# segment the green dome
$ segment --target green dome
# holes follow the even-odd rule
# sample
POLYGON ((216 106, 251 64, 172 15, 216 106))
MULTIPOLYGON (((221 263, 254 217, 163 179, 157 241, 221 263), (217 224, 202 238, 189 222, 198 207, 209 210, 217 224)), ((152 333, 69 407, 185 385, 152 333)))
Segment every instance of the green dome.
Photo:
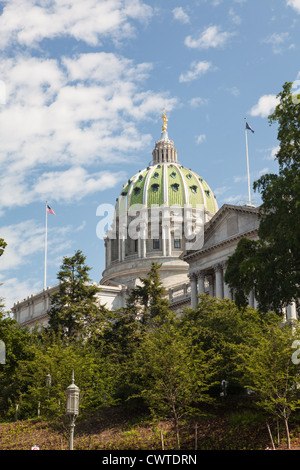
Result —
POLYGON ((165 206, 171 206, 176 205, 182 207, 188 205, 194 208, 198 205, 204 205, 204 209, 213 215, 218 211, 218 207, 216 199, 209 186, 203 178, 193 171, 176 162, 168 162, 154 164, 139 172, 131 178, 128 181, 123 187, 120 196, 117 200, 116 209, 117 215, 122 214, 130 209, 134 205, 139 205, 143 207, 151 207, 152 205, 165 206))

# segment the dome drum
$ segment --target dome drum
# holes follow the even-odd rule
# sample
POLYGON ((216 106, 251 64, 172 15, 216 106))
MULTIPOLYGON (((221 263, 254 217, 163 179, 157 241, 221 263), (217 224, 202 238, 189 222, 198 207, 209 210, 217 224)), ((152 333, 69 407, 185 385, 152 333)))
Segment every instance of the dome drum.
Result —
POLYGON ((209 221, 218 210, 217 202, 209 186, 203 178, 193 171, 186 168, 177 161, 177 152, 174 146, 174 142, 168 139, 167 130, 163 129, 160 140, 155 145, 152 164, 137 173, 125 183, 116 202, 114 223, 105 241, 106 251, 106 266, 101 283, 122 283, 128 281, 126 272, 130 273, 133 280, 140 277, 140 269, 146 263, 150 269, 152 261, 156 260, 163 264, 161 273, 168 273, 167 264, 171 262, 177 279, 178 273, 182 272, 183 280, 187 278, 187 264, 180 259, 180 255, 184 252, 190 240, 190 234, 197 230, 201 217, 204 224, 209 221))

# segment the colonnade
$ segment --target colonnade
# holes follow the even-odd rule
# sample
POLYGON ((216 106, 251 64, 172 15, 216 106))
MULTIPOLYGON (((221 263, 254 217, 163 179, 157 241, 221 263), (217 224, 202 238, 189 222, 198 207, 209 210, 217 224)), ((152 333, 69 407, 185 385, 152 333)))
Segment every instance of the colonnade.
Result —
MULTIPOLYGON (((198 294, 206 293, 213 297, 224 299, 227 298, 234 301, 234 293, 224 281, 224 277, 226 266, 226 262, 224 261, 211 266, 210 268, 194 271, 189 274, 191 289, 191 308, 196 308, 198 303, 198 294)), ((288 320, 297 320, 298 318, 296 304, 297 303, 293 302, 283 310, 283 313, 288 320)), ((254 308, 257 308, 257 302, 254 295, 254 292, 251 292, 248 299, 249 305, 254 308)))
POLYGON ((226 298, 233 299, 231 290, 224 280, 225 266, 225 262, 221 262, 214 265, 209 268, 192 272, 189 276, 191 287, 191 308, 196 308, 198 301, 198 295, 204 293, 208 293, 211 297, 226 298))

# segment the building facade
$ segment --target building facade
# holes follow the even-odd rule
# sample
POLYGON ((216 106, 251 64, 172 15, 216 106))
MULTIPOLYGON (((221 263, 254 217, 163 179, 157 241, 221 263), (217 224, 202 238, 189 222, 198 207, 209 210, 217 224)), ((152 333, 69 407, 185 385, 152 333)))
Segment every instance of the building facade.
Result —
MULTIPOLYGON (((126 297, 139 282, 139 278, 147 275, 153 262, 161 264, 160 277, 168 293, 171 309, 179 312, 185 307, 196 308, 199 294, 204 293, 216 297, 234 299, 234 294, 223 281, 228 257, 234 252, 239 240, 243 238, 258 239, 258 209, 251 206, 224 205, 219 209, 216 199, 207 182, 193 170, 187 168, 179 162, 174 142, 168 138, 166 115, 162 114, 163 124, 160 140, 156 141, 152 156, 152 162, 145 168, 137 173, 125 183, 116 201, 114 221, 105 238, 105 266, 100 283, 101 290, 98 296, 99 303, 114 311, 126 306, 126 297)), ((12 309, 15 319, 22 325, 31 328, 37 324, 46 325, 52 295, 58 286, 45 289, 41 292, 15 304, 12 309)), ((297 319, 296 305, 290 305, 284 313, 286 318, 297 319)), ((255 308, 257 303, 252 293, 249 297, 249 305, 255 308)))

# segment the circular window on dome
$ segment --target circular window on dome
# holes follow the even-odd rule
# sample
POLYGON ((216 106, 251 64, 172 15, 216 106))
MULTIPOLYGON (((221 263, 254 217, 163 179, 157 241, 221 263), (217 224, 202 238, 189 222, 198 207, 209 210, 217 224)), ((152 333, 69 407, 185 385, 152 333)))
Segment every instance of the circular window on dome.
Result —
POLYGON ((205 190, 206 195, 209 197, 210 197, 210 191, 209 190, 205 190))
POLYGON ((134 190, 134 194, 137 195, 140 193, 141 189, 140 187, 135 187, 134 190))
POLYGON ((121 194, 122 196, 126 196, 127 195, 127 191, 123 191, 121 194))
POLYGON ((153 176, 156 180, 159 176, 159 173, 157 172, 155 172, 153 176))
POLYGON ((179 189, 179 184, 177 183, 175 183, 171 185, 172 188, 176 193, 179 189))
POLYGON ((159 188, 159 184, 153 184, 151 185, 153 192, 157 192, 159 188))
POLYGON ((196 185, 194 185, 190 187, 192 192, 195 193, 197 193, 197 189, 198 189, 196 185))
POLYGON ((139 177, 139 181, 142 181, 143 180, 143 176, 141 174, 139 177))
POLYGON ((193 176, 189 173, 185 176, 189 179, 193 178, 191 177, 193 176))
POLYGON ((170 176, 173 178, 176 178, 176 173, 177 172, 173 171, 170 176))

